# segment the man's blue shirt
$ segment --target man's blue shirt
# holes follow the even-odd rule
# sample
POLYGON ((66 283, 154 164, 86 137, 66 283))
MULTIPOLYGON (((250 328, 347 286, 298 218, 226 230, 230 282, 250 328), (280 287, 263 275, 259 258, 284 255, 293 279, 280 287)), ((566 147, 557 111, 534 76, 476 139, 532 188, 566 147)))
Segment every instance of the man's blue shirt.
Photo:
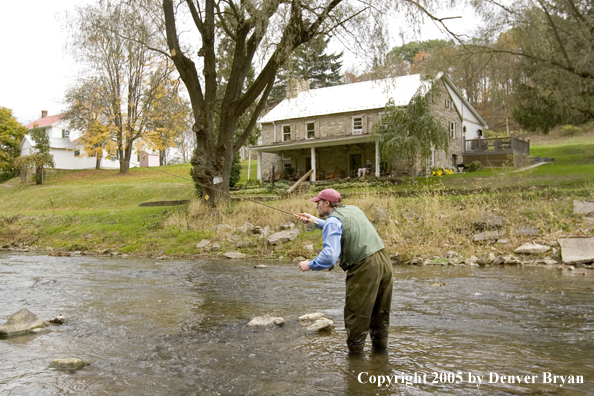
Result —
POLYGON ((309 263, 310 269, 316 271, 318 271, 329 268, 335 265, 340 255, 341 251, 342 221, 335 217, 330 217, 326 220, 318 219, 318 223, 317 228, 322 228, 323 244, 323 249, 317 257, 309 263))

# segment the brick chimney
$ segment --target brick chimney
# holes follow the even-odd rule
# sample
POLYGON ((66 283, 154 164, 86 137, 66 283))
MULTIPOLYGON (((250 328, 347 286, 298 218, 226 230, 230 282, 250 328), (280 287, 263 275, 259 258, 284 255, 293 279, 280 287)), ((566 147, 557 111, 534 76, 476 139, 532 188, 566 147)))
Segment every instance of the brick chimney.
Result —
POLYGON ((48 113, 48 111, 46 110, 42 110, 41 113, 41 118, 47 117, 48 113))

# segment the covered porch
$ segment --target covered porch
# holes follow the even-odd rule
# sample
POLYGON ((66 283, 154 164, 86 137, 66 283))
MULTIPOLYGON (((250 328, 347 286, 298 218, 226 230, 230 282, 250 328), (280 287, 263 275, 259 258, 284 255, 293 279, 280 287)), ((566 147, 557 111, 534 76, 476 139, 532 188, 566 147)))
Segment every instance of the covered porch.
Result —
POLYGON ((379 136, 362 135, 358 136, 338 137, 278 143, 272 145, 256 147, 257 155, 257 177, 259 181, 271 179, 273 174, 272 170, 273 166, 275 179, 282 177, 293 179, 298 178, 313 168, 309 181, 351 177, 357 177, 358 169, 363 167, 368 160, 372 165, 372 174, 379 178, 380 173, 379 136))

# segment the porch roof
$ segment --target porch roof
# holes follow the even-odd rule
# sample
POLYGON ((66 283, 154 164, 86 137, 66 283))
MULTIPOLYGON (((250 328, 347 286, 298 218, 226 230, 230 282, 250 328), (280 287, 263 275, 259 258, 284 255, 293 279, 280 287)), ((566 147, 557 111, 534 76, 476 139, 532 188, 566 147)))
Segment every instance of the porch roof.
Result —
POLYGON ((252 147, 258 152, 273 153, 277 153, 282 151, 295 150, 316 147, 323 147, 347 145, 362 143, 374 143, 380 139, 380 135, 372 135, 367 134, 363 135, 356 135, 336 137, 331 137, 315 139, 286 143, 277 143, 272 145, 252 147))

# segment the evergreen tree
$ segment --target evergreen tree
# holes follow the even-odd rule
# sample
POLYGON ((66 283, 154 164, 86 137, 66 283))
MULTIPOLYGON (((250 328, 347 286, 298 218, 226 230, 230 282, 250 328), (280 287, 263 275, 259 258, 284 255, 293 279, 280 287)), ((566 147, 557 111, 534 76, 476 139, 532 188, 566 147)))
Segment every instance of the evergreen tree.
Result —
POLYGON ((343 52, 328 54, 326 52, 329 40, 318 35, 317 39, 298 47, 294 52, 292 57, 288 63, 279 71, 276 82, 269 97, 268 103, 269 109, 282 101, 286 96, 286 90, 290 79, 294 78, 302 80, 307 80, 311 89, 333 86, 341 84, 342 75, 340 71, 342 67, 342 58, 343 52))

